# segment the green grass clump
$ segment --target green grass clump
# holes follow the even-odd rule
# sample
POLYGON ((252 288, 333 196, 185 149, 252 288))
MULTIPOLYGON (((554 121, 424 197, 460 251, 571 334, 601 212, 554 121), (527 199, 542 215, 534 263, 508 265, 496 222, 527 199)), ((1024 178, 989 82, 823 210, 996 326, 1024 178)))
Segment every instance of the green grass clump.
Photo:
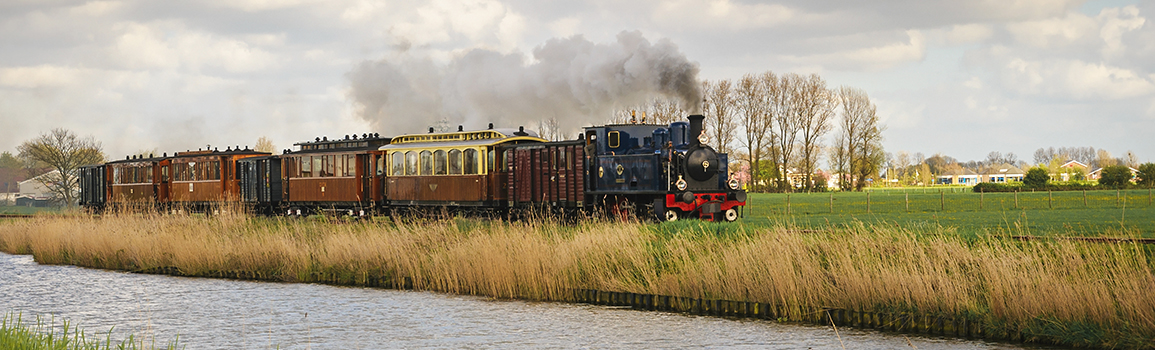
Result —
MULTIPOLYGON (((158 349, 154 344, 145 344, 143 339, 138 339, 132 335, 119 342, 113 342, 111 334, 111 328, 102 340, 98 336, 90 340, 86 333, 78 327, 70 324, 66 319, 58 327, 53 320, 46 322, 38 315, 35 324, 25 324, 21 314, 6 313, 0 323, 0 349, 15 350, 96 350, 115 349, 119 350, 158 349)), ((178 349, 177 341, 174 341, 159 349, 178 349)))

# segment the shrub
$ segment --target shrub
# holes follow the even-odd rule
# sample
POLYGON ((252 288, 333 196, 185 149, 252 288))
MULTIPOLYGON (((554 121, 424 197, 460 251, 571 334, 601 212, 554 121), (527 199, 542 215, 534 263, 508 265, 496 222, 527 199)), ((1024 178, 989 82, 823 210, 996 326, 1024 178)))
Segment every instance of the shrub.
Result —
POLYGON ((1138 171, 1138 178, 1139 176, 1138 184, 1144 187, 1155 187, 1155 163, 1146 163, 1139 166, 1138 171))
POLYGON ((1040 167, 1032 167, 1026 172, 1023 182, 1026 187, 1033 188, 1044 188, 1049 180, 1049 173, 1046 168, 1040 167))
POLYGON ((1108 166, 1103 168, 1102 167, 1099 183, 1102 186, 1114 188, 1125 187, 1130 181, 1132 177, 1132 174, 1129 168, 1125 166, 1108 166))

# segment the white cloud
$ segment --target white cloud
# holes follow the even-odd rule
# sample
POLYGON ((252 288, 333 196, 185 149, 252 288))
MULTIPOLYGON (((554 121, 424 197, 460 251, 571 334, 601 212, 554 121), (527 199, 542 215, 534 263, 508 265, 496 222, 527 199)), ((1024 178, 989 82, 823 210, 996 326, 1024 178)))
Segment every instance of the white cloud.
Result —
POLYGON ((985 41, 993 35, 993 29, 989 24, 979 23, 970 23, 972 24, 954 25, 946 32, 946 40, 948 45, 955 45, 975 43, 985 41))
POLYGON ((969 88, 976 89, 982 89, 983 85, 982 80, 977 77, 971 77, 973 78, 969 79, 963 83, 964 86, 969 88))
POLYGON ((866 70, 870 71, 890 68, 902 64, 921 60, 925 57, 927 48, 925 36, 919 30, 910 30, 905 33, 907 37, 907 42, 894 42, 881 46, 862 48, 831 53, 806 56, 787 56, 788 61, 799 64, 808 64, 819 63, 829 68, 851 70, 866 70))
POLYGON ((69 12, 76 15, 89 16, 94 17, 103 16, 124 7, 124 3, 120 1, 90 1, 81 5, 70 8, 69 12))
POLYGON ((780 26, 787 22, 798 19, 802 14, 796 10, 784 5, 756 3, 755 4, 737 3, 727 0, 714 0, 706 4, 696 1, 682 0, 684 1, 662 1, 658 3, 653 15, 654 20, 665 25, 686 26, 697 28, 740 30, 764 28, 780 26))
POLYGON ((1028 61, 1023 59, 1013 59, 1005 66, 1004 79, 1008 87, 1022 94, 1028 95, 1089 100, 1116 100, 1149 95, 1155 92, 1155 84, 1147 78, 1131 70, 1102 64, 1071 60, 1028 61))
POLYGON ((180 25, 167 23, 147 24, 129 22, 118 24, 121 33, 112 49, 112 56, 132 69, 170 69, 181 68, 197 71, 204 67, 221 68, 229 72, 249 72, 275 68, 278 60, 275 55, 254 47, 243 41, 227 38, 219 38, 212 34, 195 31, 187 31, 180 25))
POLYGON ((1098 31, 1098 25, 1095 20, 1085 15, 1075 12, 1070 12, 1063 18, 1049 18, 1040 20, 1010 23, 1006 26, 1008 31, 1012 34, 1017 41, 1038 48, 1054 48, 1068 45, 1087 38, 1098 31))
POLYGON ((1103 40, 1104 44, 1102 51, 1103 56, 1108 58, 1120 55, 1126 49, 1121 39, 1125 33, 1139 29, 1144 25, 1145 21, 1144 17, 1139 16, 1139 10, 1134 6, 1128 6, 1123 8, 1108 8, 1102 10, 1098 18, 1103 24, 1099 32, 1099 37, 1103 40))

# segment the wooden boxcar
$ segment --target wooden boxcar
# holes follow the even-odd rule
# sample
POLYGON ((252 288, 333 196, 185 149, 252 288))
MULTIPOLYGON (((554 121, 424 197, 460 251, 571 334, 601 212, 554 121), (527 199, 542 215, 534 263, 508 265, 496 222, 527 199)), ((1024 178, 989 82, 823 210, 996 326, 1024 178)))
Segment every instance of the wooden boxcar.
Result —
POLYGON ((377 209, 383 198, 381 190, 384 172, 381 168, 384 164, 378 148, 389 143, 391 139, 368 134, 360 138, 347 136, 339 140, 318 139, 314 142, 296 143, 301 150, 278 156, 283 169, 284 187, 282 210, 289 214, 300 215, 322 210, 349 211, 358 215, 368 215, 377 209))
POLYGON ((556 211, 571 211, 583 208, 586 203, 584 176, 586 167, 585 156, 585 143, 581 140, 556 142, 519 144, 503 147, 504 160, 502 168, 507 178, 506 188, 509 194, 508 203, 509 207, 526 209, 531 208, 556 211))
POLYGON ((380 148, 388 161, 385 191, 385 197, 391 207, 476 207, 499 208, 505 206, 508 176, 498 164, 503 164, 502 146, 517 144, 545 142, 535 134, 521 129, 491 129, 476 131, 464 131, 459 127, 459 132, 404 135, 393 138, 390 144, 380 148))
POLYGON ((108 167, 104 164, 95 164, 78 168, 78 173, 80 189, 79 205, 87 210, 98 213, 105 209, 107 202, 107 192, 108 186, 106 168, 108 167))

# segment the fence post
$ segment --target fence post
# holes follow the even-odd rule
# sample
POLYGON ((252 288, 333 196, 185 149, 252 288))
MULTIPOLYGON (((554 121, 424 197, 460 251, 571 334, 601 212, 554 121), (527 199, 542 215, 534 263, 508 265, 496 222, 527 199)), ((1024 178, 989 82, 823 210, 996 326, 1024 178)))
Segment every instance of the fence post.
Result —
POLYGON ((908 193, 904 193, 905 195, 905 209, 908 214, 909 212, 909 195, 908 193))
POLYGON ((944 191, 940 189, 940 212, 945 212, 945 196, 944 191))
POLYGON ((1117 188, 1116 199, 1116 206, 1119 207, 1120 205, 1120 190, 1121 189, 1117 188))
POLYGON ((1018 193, 1017 189, 1014 193, 1015 207, 1015 209, 1019 209, 1018 193))
POLYGON ((870 200, 870 193, 868 190, 867 195, 867 212, 870 213, 871 213, 870 200))
POLYGON ((832 213, 833 213, 833 194, 831 191, 830 195, 829 204, 829 212, 832 213))
POLYGON ((790 193, 787 193, 786 202, 786 214, 789 215, 790 215, 791 208, 790 207, 791 203, 790 202, 790 193))
POLYGON ((979 209, 982 210, 984 205, 983 202, 985 193, 981 191, 980 192, 980 202, 979 209))
POLYGON ((1053 211, 1053 204, 1052 191, 1050 190, 1048 190, 1048 203, 1049 209, 1052 209, 1053 211))
POLYGON ((1088 206, 1086 190, 1084 189, 1082 190, 1083 194, 1083 198, 1084 206, 1086 209, 1088 206))

